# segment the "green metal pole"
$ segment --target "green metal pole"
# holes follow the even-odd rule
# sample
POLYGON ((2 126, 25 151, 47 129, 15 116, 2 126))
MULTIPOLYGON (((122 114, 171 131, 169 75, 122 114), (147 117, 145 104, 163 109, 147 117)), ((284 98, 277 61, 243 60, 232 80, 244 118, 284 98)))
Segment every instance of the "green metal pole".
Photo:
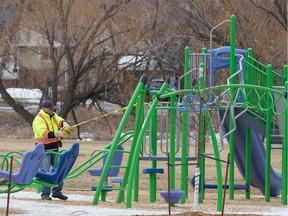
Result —
MULTIPOLYGON (((190 69, 190 64, 189 66, 190 58, 190 48, 188 47, 185 48, 184 64, 184 74, 188 73, 190 69)), ((188 89, 190 85, 190 81, 189 76, 184 76, 184 89, 188 89)))
MULTIPOLYGON (((139 96, 138 99, 137 104, 139 105, 136 107, 135 120, 135 124, 136 124, 134 128, 135 132, 134 134, 136 138, 138 136, 142 123, 143 125, 144 117, 144 103, 145 99, 146 91, 142 91, 139 96)), ((138 202, 139 194, 139 160, 136 166, 137 168, 137 169, 135 173, 136 176, 134 184, 134 201, 137 202, 138 202)), ((123 184, 123 190, 126 185, 125 184, 127 183, 123 184)))
MULTIPOLYGON (((206 120, 205 116, 209 110, 205 110, 201 108, 205 105, 203 104, 201 104, 200 113, 200 123, 199 128, 200 132, 199 141, 199 151, 200 155, 203 155, 205 152, 205 148, 206 142, 205 144, 206 130, 206 124, 207 118, 206 120)), ((200 174, 200 195, 198 199, 199 204, 200 203, 203 203, 204 199, 205 195, 204 197, 205 175, 205 157, 201 156, 200 156, 199 160, 200 174)), ((200 89, 203 89, 204 87, 204 74, 202 74, 202 75, 199 79, 199 85, 200 89)), ((204 73, 204 64, 202 63, 201 62, 200 67, 204 73)))
POLYGON ((245 176, 246 186, 247 184, 248 188, 246 191, 246 199, 250 199, 250 194, 251 190, 250 186, 251 178, 251 130, 248 126, 246 129, 246 153, 245 176))
MULTIPOLYGON (((181 162, 182 164, 186 164, 188 163, 187 154, 187 145, 188 139, 187 135, 188 131, 187 132, 188 117, 188 113, 183 112, 182 115, 182 122, 181 126, 182 132, 182 143, 181 162)), ((181 166, 181 190, 186 191, 185 195, 181 198, 181 203, 183 204, 188 196, 188 183, 187 179, 188 173, 188 166, 181 166)), ((190 48, 186 46, 185 50, 184 63, 184 74, 188 73, 190 69, 189 60, 190 62, 190 48)), ((184 89, 189 89, 190 84, 189 75, 188 76, 184 76, 184 89)))
MULTIPOLYGON (((230 18, 230 76, 232 76, 236 71, 236 66, 235 47, 236 27, 236 18, 233 14, 230 18)), ((234 162, 235 138, 235 134, 231 133, 229 137, 230 149, 230 156, 229 177, 229 198, 233 200, 234 198, 234 162)), ((230 113, 229 131, 233 129, 233 116, 231 116, 231 111, 230 113)), ((236 90, 232 89, 231 100, 234 101, 235 97, 235 91, 236 90)), ((230 80, 230 84, 235 84, 236 82, 236 77, 234 77, 234 78, 230 80)))
MULTIPOLYGON (((200 120, 199 129, 199 135, 198 140, 199 138, 198 147, 199 154, 197 157, 199 161, 199 163, 197 166, 199 165, 200 171, 200 195, 198 198, 198 203, 203 203, 204 198, 204 194, 205 176, 205 157, 201 156, 205 153, 205 137, 206 133, 205 132, 206 128, 205 121, 206 121, 205 114, 206 110, 205 112, 202 108, 203 107, 203 103, 200 107, 202 110, 200 111, 199 122, 200 120)), ((207 112, 209 112, 208 110, 207 112)))
MULTIPOLYGON (((247 127, 246 130, 246 162, 245 166, 246 166, 245 170, 246 184, 248 188, 247 187, 246 194, 246 199, 250 199, 251 191, 251 128, 247 127)), ((248 61, 249 65, 248 63, 246 69, 245 83, 251 84, 251 81, 253 69, 250 65, 252 64, 251 58, 249 58, 250 57, 252 57, 252 50, 250 47, 248 50, 248 61)), ((250 100, 249 96, 248 95, 246 99, 248 103, 250 100)))
MULTIPOLYGON (((286 107, 285 113, 284 122, 284 139, 282 153, 282 192, 281 196, 282 202, 283 205, 287 205, 287 191, 288 179, 287 181, 288 174, 287 170, 288 164, 288 99, 286 96, 285 105, 285 109, 286 107)), ((285 65, 284 68, 284 74, 287 80, 288 72, 288 65, 285 65)), ((285 84, 285 88, 286 94, 288 91, 288 80, 285 84)))
MULTIPOLYGON (((133 133, 133 137, 131 145, 130 152, 127 163, 127 166, 123 176, 123 178, 117 198, 117 203, 120 203, 124 201, 124 191, 127 184, 128 178, 129 173, 132 160, 132 156, 134 152, 135 147, 138 135, 139 135, 140 129, 143 121, 144 111, 144 103, 145 93, 145 89, 143 89, 140 93, 139 97, 138 97, 135 115, 135 124, 133 133)), ((134 193, 134 200, 135 199, 137 198, 135 196, 139 196, 135 194, 139 192, 138 191, 134 193)), ((138 190, 137 188, 134 190, 138 190)))
POLYGON ((251 61, 252 55, 253 53, 251 48, 248 48, 247 52, 248 54, 248 63, 250 64, 247 64, 246 71, 245 81, 247 81, 244 83, 251 84, 252 84, 252 78, 253 74, 252 76, 253 68, 251 67, 252 63, 252 59, 251 61))
POLYGON ((222 207, 223 200, 222 199, 223 195, 222 194, 222 187, 223 183, 222 178, 222 171, 220 159, 220 155, 216 137, 214 128, 213 127, 212 119, 210 115, 209 116, 209 129, 211 137, 213 148, 214 153, 215 157, 216 172, 217 182, 217 211, 221 211, 222 207))
MULTIPOLYGON (((272 108, 268 108, 270 109, 266 111, 266 151, 265 170, 265 200, 266 202, 270 202, 270 187, 271 159, 271 129, 272 123, 271 125, 272 113, 273 112, 272 108)), ((267 87, 268 87, 272 88, 273 82, 273 76, 272 67, 269 63, 269 65, 267 65, 267 87)), ((266 100, 267 107, 271 107, 272 101, 270 95, 271 94, 267 94, 267 102, 266 100)))
MULTIPOLYGON (((127 193, 126 207, 129 208, 132 206, 132 198, 133 182, 135 175, 137 161, 139 160, 139 154, 141 146, 141 144, 145 135, 146 131, 151 119, 153 114, 156 110, 158 103, 159 102, 157 97, 155 97, 152 102, 151 106, 143 123, 138 137, 137 138, 136 146, 135 147, 132 157, 132 162, 130 166, 130 170, 128 180, 129 178, 127 193)), ((162 94, 168 88, 170 80, 170 78, 163 83, 163 84, 159 91, 159 94, 162 94)))
MULTIPOLYGON (((150 130, 151 138, 151 146, 152 154, 153 156, 157 155, 157 126, 158 112, 156 107, 156 111, 153 113, 151 123, 151 132, 150 130)), ((150 198, 150 202, 155 202, 156 200, 156 187, 157 189, 156 180, 156 173, 150 173, 149 176, 149 182, 150 198)), ((152 168, 157 168, 157 163, 154 159, 151 163, 152 168)), ((154 98, 156 97, 158 96, 154 96, 154 98)))
POLYGON ((129 103, 121 121, 118 129, 115 135, 114 141, 112 143, 111 148, 107 156, 106 162, 103 168, 102 174, 99 180, 96 191, 95 190, 94 198, 92 202, 92 205, 96 205, 98 203, 99 197, 101 193, 103 184, 105 180, 111 161, 116 148, 118 143, 118 141, 125 126, 131 112, 134 106, 134 104, 138 96, 142 89, 145 89, 145 87, 147 80, 147 76, 145 75, 146 76, 142 76, 140 81, 135 90, 129 103))
MULTIPOLYGON (((170 96, 170 108, 169 113, 170 111, 170 164, 175 164, 176 146, 176 110, 177 98, 176 96, 172 96, 171 98, 170 96)), ((175 166, 168 166, 169 169, 170 167, 170 189, 175 189, 175 166)))
POLYGON ((102 174, 97 185, 97 188, 95 192, 93 202, 92 200, 92 205, 96 205, 98 203, 99 197, 101 193, 103 184, 105 180, 112 158, 118 143, 119 138, 125 126, 131 112, 138 97, 142 90, 145 90, 145 88, 147 81, 147 76, 143 75, 140 80, 133 94, 125 112, 121 121, 118 129, 115 135, 114 141, 112 143, 111 148, 107 156, 106 162, 103 168, 102 174))

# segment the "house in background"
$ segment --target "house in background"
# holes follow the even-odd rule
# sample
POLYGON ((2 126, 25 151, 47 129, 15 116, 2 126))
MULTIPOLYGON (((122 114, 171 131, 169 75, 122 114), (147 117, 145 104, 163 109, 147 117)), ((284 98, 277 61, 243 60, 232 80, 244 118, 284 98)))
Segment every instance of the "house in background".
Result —
MULTIPOLYGON (((17 85, 17 81, 18 73, 17 73, 19 68, 13 62, 9 62, 2 65, 3 68, 1 73, 0 73, 2 77, 1 78, 3 81, 5 87, 8 86, 8 87, 17 85)), ((0 8, 0 29, 4 38, 6 30, 10 26, 13 15, 13 13, 11 9, 7 8, 0 8)), ((2 47, 1 43, 0 45, 0 49, 2 47)), ((2 58, 0 56, 0 62, 2 58)))
MULTIPOLYGON (((19 62, 19 66, 18 79, 21 80, 21 85, 27 88, 33 88, 43 84, 40 79, 39 78, 48 76, 47 72, 52 68, 52 64, 49 55, 50 49, 51 49, 49 44, 45 37, 41 34, 35 31, 29 29, 25 29, 17 33, 16 41, 17 57, 19 62)), ((54 42, 53 47, 53 51, 56 52, 61 48, 61 44, 57 42, 54 42)), ((41 80, 45 83, 46 79, 41 80)))
MULTIPOLYGON (((132 79, 135 83, 135 88, 139 80, 139 74, 149 73, 148 88, 155 88, 159 89, 164 82, 167 77, 170 77, 170 83, 169 88, 175 88, 176 84, 175 71, 171 70, 171 67, 169 67, 170 62, 166 59, 161 59, 161 62, 154 59, 150 59, 146 57, 142 52, 137 55, 128 55, 120 57, 118 64, 118 70, 122 70, 125 75, 125 79, 130 81, 130 83, 132 79)), ((174 66, 176 64, 173 62, 174 66)))
POLYGON ((11 62, 7 63, 6 62, 4 66, 3 64, 2 75, 2 81, 5 87, 6 88, 13 87, 17 87, 18 83, 18 71, 19 67, 15 64, 11 62))
MULTIPOLYGON (((47 74, 47 70, 51 69, 52 65, 49 56, 50 46, 47 41, 45 37, 41 34, 33 30, 29 29, 23 29, 15 34, 14 43, 15 51, 11 57, 9 62, 2 63, 3 71, 2 69, 1 78, 5 87, 5 88, 14 87, 18 87, 33 88, 39 86, 39 77, 43 77, 47 74)), ((0 9, 0 30, 2 30, 2 36, 0 37, 5 37, 5 33, 9 27, 13 16, 13 12, 9 9, 0 9)), ((57 42, 54 42, 53 46, 55 53, 60 48, 61 44, 57 42)), ((0 48, 1 50, 1 43, 0 48)))

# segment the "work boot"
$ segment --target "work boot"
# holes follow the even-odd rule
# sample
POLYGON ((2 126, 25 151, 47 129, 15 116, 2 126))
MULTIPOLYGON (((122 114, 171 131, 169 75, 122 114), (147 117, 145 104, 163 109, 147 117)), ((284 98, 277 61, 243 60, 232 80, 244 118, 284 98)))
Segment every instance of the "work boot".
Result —
POLYGON ((50 200, 48 201, 52 200, 52 198, 48 196, 42 196, 41 199, 44 200, 50 200))
POLYGON ((62 194, 58 194, 60 195, 52 195, 53 198, 57 198, 61 200, 67 200, 68 198, 68 197, 62 194))

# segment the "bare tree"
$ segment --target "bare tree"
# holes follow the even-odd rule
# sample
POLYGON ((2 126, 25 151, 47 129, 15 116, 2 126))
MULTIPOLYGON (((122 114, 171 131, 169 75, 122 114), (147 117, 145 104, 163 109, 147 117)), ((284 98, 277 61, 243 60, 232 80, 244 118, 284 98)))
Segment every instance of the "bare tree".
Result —
MULTIPOLYGON (((5 25, 4 32, 1 39, 2 41, 1 59, 0 72, 1 78, 2 76, 3 67, 4 69, 7 62, 15 61, 16 57, 16 51, 15 47, 14 40, 15 35, 19 28, 20 23, 22 19, 22 16, 24 12, 27 1, 23 0, 24 1, 14 2, 10 2, 9 6, 13 9, 14 13, 13 20, 5 25)), ((23 106, 15 101, 6 90, 3 84, 2 79, 0 79, 0 90, 1 96, 5 102, 15 110, 15 112, 19 113, 26 121, 32 123, 34 116, 26 110, 25 110, 23 106)))
MULTIPOLYGON (((284 4, 288 2, 284 0, 267 1, 247 0, 226 1, 222 0, 211 1, 189 0, 185 0, 183 1, 174 1, 174 8, 180 11, 182 15, 185 19, 185 23, 182 23, 183 34, 190 35, 189 43, 193 46, 193 50, 199 50, 204 46, 209 47, 209 31, 215 26, 224 20, 228 20, 232 14, 236 14, 237 30, 237 47, 243 49, 253 48, 253 55, 265 64, 271 63, 274 67, 280 71, 284 64, 287 64, 287 52, 285 44, 287 44, 287 12, 284 4)), ((226 25, 221 28, 214 30, 212 39, 214 46, 225 45, 229 45, 229 25, 226 25)))
MULTIPOLYGON (((18 32, 24 29, 30 29, 40 33, 45 37, 49 45, 49 57, 51 64, 43 64, 43 68, 34 76, 29 70, 26 75, 33 80, 33 87, 39 88, 43 93, 43 98, 50 98, 55 102, 61 102, 60 116, 67 117, 70 111, 78 105, 90 100, 97 105, 102 100, 120 104, 126 101, 121 87, 125 86, 124 68, 119 69, 118 64, 119 58, 126 55, 137 55, 141 52, 146 57, 141 59, 149 62, 154 59, 157 63, 157 67, 161 69, 164 77, 171 71, 176 75, 182 75, 183 59, 183 51, 186 46, 191 46, 196 53, 209 44, 209 30, 223 20, 229 19, 231 14, 235 14, 237 18, 237 46, 242 49, 253 48, 253 54, 266 64, 271 63, 279 70, 287 60, 286 46, 282 46, 287 43, 287 12, 285 8, 285 0, 266 1, 246 0, 224 1, 225 0, 205 1, 201 0, 165 1, 156 0, 152 1, 128 0, 111 1, 54 0, 23 0, 21 1, 5 1, 7 5, 13 9, 13 18, 2 39, 1 51, 2 61, 2 68, 12 55, 17 59, 15 41, 18 32), (61 45, 55 50, 56 43, 61 45)), ((0 92, 3 99, 30 124, 33 120, 33 115, 16 102, 6 91, 1 80, 0 85, 0 92)), ((215 31, 213 35, 213 46, 229 45, 229 25, 215 31)))
MULTIPOLYGON (((122 104, 123 95, 118 91, 119 85, 124 82, 121 70, 118 70, 117 66, 119 58, 124 55, 131 52, 130 47, 135 45, 144 34, 140 33, 141 27, 137 22, 137 20, 130 25, 126 25, 125 20, 127 18, 126 13, 133 4, 133 0, 111 1, 89 1, 89 3, 75 0, 64 1, 60 0, 54 1, 38 1, 32 0, 28 2, 23 1, 21 5, 13 8, 15 11, 12 25, 5 38, 7 42, 2 53, 8 53, 12 51, 10 46, 15 38, 15 33, 20 30, 21 19, 25 16, 29 22, 22 26, 39 32, 45 37, 49 44, 49 57, 52 64, 49 66, 43 65, 42 75, 37 74, 35 87, 36 85, 43 93, 43 98, 49 98, 56 102, 61 101, 61 106, 60 115, 65 118, 72 109, 79 104, 84 103, 89 99, 93 102, 97 102, 101 100, 109 101, 115 103, 122 104), (127 40, 128 35, 132 30, 136 36, 131 40, 127 40), (60 43, 61 47, 55 51, 55 43, 60 43), (138 30, 134 27, 138 24, 138 30), (52 94, 48 95, 50 89, 52 94)), ((1 83, 0 90, 1 94, 6 103, 30 123, 32 123, 34 117, 13 99, 6 91, 1 83)))
POLYGON ((93 101, 103 100, 110 101, 114 103, 121 103, 117 94, 116 88, 123 80, 117 79, 120 73, 117 69, 117 62, 120 56, 125 54, 130 44, 119 43, 125 33, 130 28, 124 29, 120 29, 115 21, 117 16, 130 6, 132 0, 120 1, 114 2, 110 4, 99 3, 99 1, 92 1, 82 9, 78 6, 79 2, 70 0, 65 4, 61 1, 55 1, 50 4, 50 12, 43 11, 43 5, 38 3, 41 20, 45 21, 38 24, 38 28, 45 35, 49 42, 51 50, 50 55, 53 66, 50 75, 49 82, 52 88, 52 101, 62 101, 62 105, 60 114, 65 117, 73 107, 89 99, 93 101), (52 52, 55 40, 59 40, 62 45, 63 50, 59 53, 52 52), (60 94, 59 89, 61 77, 65 77, 65 82, 61 84, 64 88, 60 94), (51 11, 55 15, 51 21, 51 11), (65 68, 60 69, 65 61, 65 68), (113 29, 113 25, 117 26, 118 28, 113 29), (63 95, 62 99, 59 95, 63 95), (89 5, 91 9, 88 10, 89 5), (94 14, 98 16, 91 16, 94 14))
POLYGON ((287 2, 286 0, 282 0, 266 1, 265 2, 257 0, 250 0, 251 3, 257 8, 262 10, 278 22, 283 28, 283 29, 287 31, 287 24, 288 26, 287 18, 288 20, 287 13, 287 2))

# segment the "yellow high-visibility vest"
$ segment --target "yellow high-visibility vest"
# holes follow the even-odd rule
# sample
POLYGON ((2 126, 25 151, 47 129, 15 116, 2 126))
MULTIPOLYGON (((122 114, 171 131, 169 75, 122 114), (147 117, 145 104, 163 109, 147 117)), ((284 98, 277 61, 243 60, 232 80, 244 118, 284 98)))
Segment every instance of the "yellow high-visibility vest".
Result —
POLYGON ((61 127, 64 120, 63 118, 59 116, 55 113, 54 112, 52 117, 51 118, 49 114, 45 113, 43 109, 42 108, 35 118, 32 124, 33 132, 34 130, 35 142, 36 144, 41 143, 45 144, 49 144, 57 142, 61 140, 61 138, 48 138, 48 133, 52 131, 53 132, 59 131, 61 127))

